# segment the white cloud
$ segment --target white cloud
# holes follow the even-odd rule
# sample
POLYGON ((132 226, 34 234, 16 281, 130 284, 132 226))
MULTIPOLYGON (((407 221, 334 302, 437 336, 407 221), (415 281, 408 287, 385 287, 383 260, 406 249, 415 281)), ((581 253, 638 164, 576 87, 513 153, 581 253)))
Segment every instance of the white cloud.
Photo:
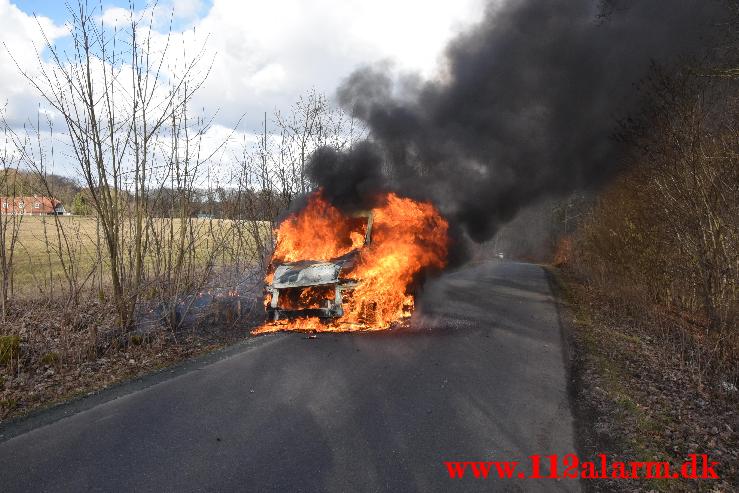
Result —
MULTIPOLYGON (((213 62, 209 77, 191 106, 208 114, 218 113, 208 139, 214 142, 245 113, 246 117, 234 139, 251 138, 249 132, 260 128, 263 113, 286 108, 312 87, 331 96, 340 82, 356 67, 389 59, 400 72, 417 72, 426 78, 433 77, 445 45, 458 31, 481 17, 486 0, 402 0, 215 0, 207 11, 201 0, 163 0, 156 7, 135 13, 148 25, 148 17, 153 15, 152 50, 155 58, 163 52, 171 19, 175 28, 169 40, 169 53, 173 63, 164 64, 165 75, 173 75, 182 65, 182 52, 187 58, 193 56, 207 39, 206 57, 201 67, 201 74, 213 62)), ((37 73, 38 67, 34 46, 43 47, 44 41, 35 19, 6 0, 0 0, 0 39, 31 74, 37 73)), ((8 100, 7 118, 18 124, 28 119, 34 120, 41 99, 28 82, 21 76, 4 48, 0 47, 0 107, 8 100)), ((131 23, 127 9, 112 7, 103 11, 100 18, 106 25, 121 28, 131 23)), ((52 42, 64 40, 69 28, 41 16, 38 21, 52 42)), ((42 112, 53 119, 55 114, 43 105, 42 112)), ((57 133, 62 122, 57 121, 57 133)))
POLYGON ((120 28, 130 24, 132 19, 130 10, 122 7, 111 7, 104 10, 101 16, 101 20, 108 26, 118 28, 120 28))
POLYGON ((203 2, 199 0, 172 0, 172 9, 174 17, 180 19, 191 19, 197 16, 203 8, 203 2))
MULTIPOLYGON (((257 115, 287 106, 299 95, 312 88, 331 94, 343 78, 359 65, 390 59, 399 71, 419 72, 425 77, 431 77, 447 42, 459 29, 481 17, 485 0, 430 1, 418 0, 274 0, 268 2, 252 0, 215 0, 207 13, 201 0, 171 0, 158 3, 154 8, 136 13, 147 20, 153 14, 156 40, 163 48, 170 17, 182 21, 171 39, 170 48, 194 54, 207 36, 207 53, 215 58, 211 73, 197 100, 197 105, 213 111, 220 108, 219 121, 226 125, 233 124, 241 114, 257 115)), ((35 62, 32 46, 43 42, 33 18, 5 0, 0 0, 0 21, 5 28, 0 35, 30 68, 35 62)), ((0 88, 7 98, 27 98, 33 95, 6 56, 0 55, 0 88)), ((102 12, 102 19, 107 25, 121 27, 131 22, 126 8, 111 7, 102 12)), ((53 40, 66 34, 66 28, 41 17, 41 24, 53 40)))
POLYGON ((207 47, 216 57, 211 74, 198 99, 199 105, 222 108, 221 121, 225 124, 245 112, 251 125, 262 112, 286 107, 300 94, 312 88, 332 95, 339 82, 358 66, 383 60, 391 60, 399 71, 418 71, 425 77, 431 77, 447 42, 456 32, 482 15, 484 0, 433 1, 413 0, 342 0, 275 0, 268 2, 249 0, 215 0, 208 14, 194 24, 199 38, 209 35, 207 47))
POLYGON ((247 85, 254 91, 256 95, 279 92, 279 88, 284 86, 286 82, 287 73, 284 67, 277 63, 271 63, 258 70, 256 73, 246 79, 247 85))

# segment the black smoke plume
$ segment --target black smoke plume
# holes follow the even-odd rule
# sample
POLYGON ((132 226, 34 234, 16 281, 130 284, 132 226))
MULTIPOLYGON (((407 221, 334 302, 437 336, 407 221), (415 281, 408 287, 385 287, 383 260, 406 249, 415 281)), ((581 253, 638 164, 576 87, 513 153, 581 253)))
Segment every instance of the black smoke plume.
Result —
POLYGON ((620 123, 638 109, 642 97, 638 87, 653 64, 685 63, 703 58, 725 16, 725 2, 709 0, 649 0, 617 1, 569 0, 553 1, 515 0, 490 3, 481 22, 448 45, 437 79, 419 83, 418 78, 396 79, 386 67, 366 67, 351 74, 337 91, 342 106, 369 125, 370 140, 343 154, 323 148, 314 154, 309 169, 310 178, 340 207, 367 207, 375 191, 393 189, 405 195, 433 201, 454 225, 476 241, 487 240, 522 207, 545 197, 599 185, 612 176, 622 161, 623 143, 613 137, 620 123))

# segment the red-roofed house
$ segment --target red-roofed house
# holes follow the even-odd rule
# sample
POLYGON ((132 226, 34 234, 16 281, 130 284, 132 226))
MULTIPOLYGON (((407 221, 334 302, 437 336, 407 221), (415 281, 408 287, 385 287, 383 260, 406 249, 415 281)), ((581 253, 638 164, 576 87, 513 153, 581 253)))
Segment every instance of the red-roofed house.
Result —
POLYGON ((0 197, 0 213, 7 214, 44 215, 64 214, 65 210, 63 205, 59 200, 43 196, 36 196, 8 197, 0 197))

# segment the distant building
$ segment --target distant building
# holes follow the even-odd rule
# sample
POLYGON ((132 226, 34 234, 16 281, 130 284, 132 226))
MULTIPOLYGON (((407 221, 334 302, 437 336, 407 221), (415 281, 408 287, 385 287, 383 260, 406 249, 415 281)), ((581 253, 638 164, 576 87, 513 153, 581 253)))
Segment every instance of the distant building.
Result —
POLYGON ((62 203, 56 199, 48 197, 35 195, 33 196, 11 197, 0 197, 0 213, 14 215, 62 215, 66 212, 62 203))

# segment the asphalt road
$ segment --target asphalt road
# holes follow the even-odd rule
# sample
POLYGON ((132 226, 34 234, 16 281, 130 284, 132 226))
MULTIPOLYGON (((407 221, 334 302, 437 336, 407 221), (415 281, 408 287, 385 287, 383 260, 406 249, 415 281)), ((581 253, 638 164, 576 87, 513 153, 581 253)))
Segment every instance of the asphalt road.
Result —
POLYGON ((526 460, 527 456, 574 453, 573 424, 566 389, 566 376, 558 317, 543 269, 535 265, 493 261, 450 273, 430 284, 411 329, 389 333, 353 334, 320 334, 316 340, 297 333, 257 336, 229 356, 214 362, 193 365, 175 376, 142 385, 114 389, 95 406, 55 421, 59 409, 45 418, 50 423, 25 432, 23 422, 0 447, 0 491, 56 491, 577 491, 580 486, 576 480, 528 479, 449 479, 443 461, 526 460))

